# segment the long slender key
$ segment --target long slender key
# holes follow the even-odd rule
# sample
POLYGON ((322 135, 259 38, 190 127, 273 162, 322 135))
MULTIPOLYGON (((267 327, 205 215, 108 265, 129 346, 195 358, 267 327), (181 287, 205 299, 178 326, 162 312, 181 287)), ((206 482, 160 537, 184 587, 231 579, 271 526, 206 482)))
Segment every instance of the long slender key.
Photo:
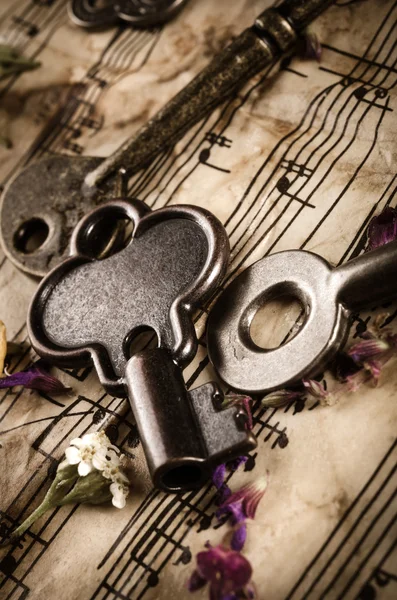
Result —
POLYGON ((263 258, 242 272, 224 291, 211 311, 208 321, 208 352, 215 369, 223 380, 232 388, 250 393, 263 393, 294 384, 302 378, 318 374, 344 342, 348 331, 351 311, 396 297, 397 293, 397 242, 393 242, 354 259, 335 269, 319 256, 310 252, 295 250, 281 252, 263 258), (253 342, 250 333, 250 325, 257 311, 265 302, 284 294, 292 295, 297 298, 304 308, 305 322, 297 334, 289 342, 274 349, 262 349, 253 342))
POLYGON ((67 256, 69 236, 79 219, 91 209, 115 194, 115 178, 121 167, 131 175, 143 168, 160 153, 176 143, 191 127, 237 90, 250 78, 283 53, 288 51, 296 44, 298 33, 335 0, 285 0, 279 6, 265 10, 256 20, 253 26, 246 29, 226 48, 213 59, 211 63, 167 104, 130 140, 125 143, 111 156, 105 160, 91 157, 53 157, 44 159, 27 167, 10 182, 4 191, 1 213, 1 240, 6 254, 20 268, 31 274, 42 276, 67 256))
POLYGON ((206 210, 183 205, 165 208, 152 212, 140 201, 115 200, 96 209, 80 222, 72 236, 72 256, 52 271, 42 282, 31 304, 28 320, 28 328, 33 346, 38 354, 59 365, 78 366, 93 363, 103 386, 110 394, 129 397, 154 484, 168 491, 178 491, 198 486, 205 480, 216 464, 246 453, 257 446, 254 436, 246 430, 242 412, 236 407, 220 409, 223 394, 215 383, 207 383, 187 392, 181 371, 193 358, 197 348, 197 340, 191 316, 197 305, 213 292, 223 277, 229 256, 229 247, 226 232, 218 220, 206 210), (133 224, 133 236, 127 245, 118 246, 119 251, 100 260, 93 258, 102 253, 104 224, 117 219, 133 224), (145 348, 131 355, 131 343, 144 330, 150 330, 157 338, 157 348, 145 348))

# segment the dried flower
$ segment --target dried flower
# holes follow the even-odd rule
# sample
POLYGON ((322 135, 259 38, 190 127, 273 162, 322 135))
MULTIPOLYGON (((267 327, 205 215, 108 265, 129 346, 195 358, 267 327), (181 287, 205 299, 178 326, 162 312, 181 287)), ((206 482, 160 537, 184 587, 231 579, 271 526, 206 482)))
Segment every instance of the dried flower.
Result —
POLYGON ((322 53, 322 47, 319 39, 316 33, 307 29, 305 30, 304 36, 304 40, 305 44, 303 52, 303 57, 310 60, 315 60, 320 62, 322 53))
POLYGON ((373 217, 368 226, 367 233, 367 245, 365 251, 370 251, 397 239, 397 209, 392 207, 386 206, 379 215, 373 217))
MULTIPOLYGON (((369 372, 375 382, 379 379, 381 371, 384 366, 396 352, 397 348, 397 335, 390 333, 387 329, 383 329, 382 337, 378 337, 369 331, 365 333, 365 338, 353 345, 348 351, 348 355, 359 365, 360 365, 369 372)), ((356 383, 354 377, 349 379, 352 389, 357 389, 356 383)))
POLYGON ((112 445, 103 431, 89 434, 71 441, 71 446, 65 450, 65 460, 59 464, 54 481, 40 505, 36 509, 21 525, 12 532, 6 543, 11 543, 17 539, 40 517, 47 511, 58 506, 81 503, 98 504, 112 500, 113 505, 118 508, 124 508, 129 491, 129 480, 121 468, 121 459, 118 449, 112 445))
POLYGON ((339 382, 346 383, 359 372, 362 368, 354 362, 351 356, 344 352, 339 352, 335 357, 331 365, 332 372, 334 376, 339 382))
POLYGON ((263 406, 276 408, 284 405, 290 402, 293 402, 299 400, 303 400, 305 393, 303 390, 295 390, 281 389, 272 392, 264 397, 261 402, 263 406))
POLYGON ((328 391, 327 391, 322 383, 312 379, 302 379, 302 382, 308 394, 317 400, 322 404, 328 404, 330 395, 328 391))
POLYGON ((223 514, 229 514, 233 524, 239 523, 242 520, 247 518, 254 519, 258 505, 264 494, 268 485, 268 477, 262 477, 252 483, 245 486, 239 490, 231 494, 219 508, 216 515, 220 516, 223 514))
POLYGON ((247 419, 245 425, 247 430, 252 430, 253 426, 252 414, 251 407, 253 401, 251 397, 244 395, 232 394, 224 396, 223 400, 221 404, 221 408, 226 408, 230 406, 239 406, 243 409, 247 419))
POLYGON ((207 544, 207 550, 197 554, 197 568, 193 573, 188 583, 188 589, 192 592, 197 590, 209 583, 210 587, 209 591, 211 600, 230 600, 236 598, 252 598, 252 589, 250 585, 250 581, 252 574, 252 568, 248 560, 238 552, 228 549, 221 545, 214 547, 207 544))
POLYGON ((371 338, 361 340, 352 346, 347 352, 350 357, 357 363, 362 364, 369 360, 379 356, 383 354, 390 349, 390 344, 385 340, 379 338, 375 338, 371 337, 371 338))
POLYGON ((5 388, 10 388, 16 386, 23 386, 29 389, 35 389, 52 395, 61 394, 67 392, 70 388, 66 387, 61 381, 47 373, 46 371, 39 367, 33 366, 24 371, 15 373, 0 379, 0 389, 5 388))
POLYGON ((246 463, 248 459, 248 456, 240 456, 235 459, 228 461, 227 466, 230 471, 233 472, 237 471, 239 467, 246 463))
POLYGON ((214 469, 212 476, 212 483, 217 488, 218 494, 217 503, 222 504, 231 494, 231 490, 225 482, 226 475, 227 469, 234 473, 243 463, 244 465, 248 458, 249 457, 244 456, 240 456, 235 459, 219 465, 214 469))
POLYGON ((232 549, 240 551, 243 547, 246 540, 246 520, 255 518, 257 508, 267 488, 268 482, 267 478, 262 477, 258 480, 250 484, 245 486, 236 492, 229 495, 220 506, 216 513, 217 518, 220 520, 225 516, 229 519, 232 525, 236 527, 233 533, 231 544, 232 549))

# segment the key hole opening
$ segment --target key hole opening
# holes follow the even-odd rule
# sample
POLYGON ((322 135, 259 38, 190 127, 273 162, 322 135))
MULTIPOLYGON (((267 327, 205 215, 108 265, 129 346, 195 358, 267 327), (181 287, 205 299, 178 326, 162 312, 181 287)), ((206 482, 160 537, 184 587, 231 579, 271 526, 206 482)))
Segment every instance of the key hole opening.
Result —
POLYGON ((25 254, 30 254, 36 252, 44 244, 48 237, 49 233, 49 227, 45 221, 42 218, 36 217, 28 220, 22 223, 14 235, 14 245, 17 250, 25 254))
POLYGON ((117 215, 111 216, 107 215, 106 217, 101 217, 89 224, 81 237, 79 242, 80 248, 80 252, 91 258, 98 260, 102 260, 108 258, 124 249, 130 242, 132 237, 134 226, 133 222, 129 219, 123 216, 117 215))
POLYGON ((264 299, 256 311, 250 325, 249 333, 251 338, 255 345, 263 349, 273 349, 283 345, 290 341, 299 333, 307 319, 307 312, 301 300, 296 296, 289 293, 284 293, 264 299))
POLYGON ((146 326, 139 326, 132 330, 127 336, 124 342, 124 353, 127 360, 137 353, 146 349, 156 348, 161 346, 156 331, 152 327, 146 326))
POLYGON ((167 489, 175 491, 189 489, 201 483, 203 479, 203 473, 199 466, 192 464, 183 464, 171 469, 161 477, 162 483, 167 489))

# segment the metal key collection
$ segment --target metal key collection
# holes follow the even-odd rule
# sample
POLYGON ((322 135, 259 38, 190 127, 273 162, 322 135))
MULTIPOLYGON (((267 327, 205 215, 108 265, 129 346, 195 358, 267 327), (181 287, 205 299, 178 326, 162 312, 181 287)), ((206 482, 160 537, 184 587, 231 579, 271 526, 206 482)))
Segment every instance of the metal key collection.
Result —
MULTIPOLYGON (((33 275, 47 275, 39 287, 29 310, 28 327, 33 347, 39 355, 63 366, 94 365, 103 386, 110 394, 129 397, 154 484, 168 491, 179 491, 200 485, 216 464, 247 452, 257 445, 253 435, 246 430, 242 413, 235 407, 220 409, 223 393, 214 382, 187 392, 181 372, 196 354, 197 340, 192 318, 195 309, 215 294, 225 273, 229 256, 228 236, 220 222, 208 211, 187 205, 169 207, 152 212, 143 202, 123 197, 119 179, 144 167, 160 152, 176 142, 193 125, 265 65, 293 46, 300 31, 332 2, 315 0, 286 0, 278 6, 267 10, 201 73, 109 159, 63 156, 46 158, 25 168, 4 191, 1 219, 2 242, 8 256, 18 266, 33 275), (29 252, 26 243, 30 226, 44 222, 47 238, 39 249, 29 252), (148 329, 156 335, 159 346, 131 353, 131 343, 138 334, 148 329), (120 222, 129 223, 133 233, 128 242, 120 240, 120 222), (105 204, 109 197, 122 196, 105 204)), ((217 373, 231 388, 251 393, 261 393, 293 384, 304 376, 317 374, 346 339, 351 311, 360 305, 394 297, 397 292, 397 241, 332 270, 327 262, 311 252, 285 251, 262 259, 241 273, 219 297, 208 318, 208 353, 217 373), (297 336, 274 351, 256 347, 250 335, 250 323, 261 304, 285 291, 298 298, 305 308, 306 321, 297 336)), ((131 22, 150 25, 156 10, 157 19, 166 20, 182 7, 185 1, 134 1, 102 4, 75 0, 70 5, 75 19, 85 26, 113 23, 127 14, 131 22)))

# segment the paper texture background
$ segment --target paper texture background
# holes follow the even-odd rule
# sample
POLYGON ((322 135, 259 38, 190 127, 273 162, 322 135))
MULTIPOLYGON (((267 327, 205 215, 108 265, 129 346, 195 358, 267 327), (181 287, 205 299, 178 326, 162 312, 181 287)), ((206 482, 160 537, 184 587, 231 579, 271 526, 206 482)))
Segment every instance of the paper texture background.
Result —
MULTIPOLYGON (((311 249, 336 265, 363 251, 365 230, 371 216, 396 200, 396 2, 386 0, 342 1, 325 13, 314 25, 324 46, 321 64, 296 59, 271 67, 249 82, 239 95, 192 129, 173 151, 160 156, 150 168, 132 179, 130 193, 155 209, 170 203, 188 203, 211 209, 226 226, 232 249, 229 277, 268 253, 291 248, 311 249), (210 149, 210 156, 204 162, 202 149, 210 149)), ((135 485, 124 511, 109 506, 64 508, 48 513, 32 527, 16 550, 1 550, 0 598, 5 599, 126 599, 189 598, 184 585, 206 540, 219 544, 228 527, 216 528, 212 486, 178 497, 151 489, 132 416, 117 417, 125 401, 105 395, 92 371, 54 371, 74 394, 55 398, 16 388, 0 393, 0 533, 24 519, 42 499, 69 439, 98 428, 108 418, 113 438, 131 455, 135 485)), ((234 474, 229 483, 233 490, 268 470, 271 484, 250 527, 245 553, 251 561, 261 600, 388 599, 397 597, 395 498, 397 363, 389 363, 377 388, 366 387, 343 398, 334 407, 307 406, 255 410, 255 428, 259 444, 245 471, 234 474)), ((251 23, 267 4, 258 0, 192 0, 173 23, 152 31, 135 31, 125 26, 90 35, 70 23, 64 1, 1 0, 0 36, 42 62, 41 69, 0 83, 0 119, 14 145, 11 150, 0 149, 0 175, 3 185, 27 162, 52 152, 107 156, 196 74, 225 42, 251 23)), ((11 369, 23 369, 34 357, 28 346, 25 322, 28 304, 37 284, 2 257, 0 264, 0 318, 6 323, 9 340, 27 341, 27 352, 11 369)), ((204 320, 196 323, 201 342, 197 357, 184 374, 189 387, 215 379, 205 354, 204 320)), ((266 318, 262 330, 285 328, 291 318, 289 313, 276 321, 266 318)), ((388 305, 392 328, 396 306, 388 305)), ((191 597, 207 598, 207 590, 191 597)), ((371 321, 374 312, 360 315, 371 321)))

